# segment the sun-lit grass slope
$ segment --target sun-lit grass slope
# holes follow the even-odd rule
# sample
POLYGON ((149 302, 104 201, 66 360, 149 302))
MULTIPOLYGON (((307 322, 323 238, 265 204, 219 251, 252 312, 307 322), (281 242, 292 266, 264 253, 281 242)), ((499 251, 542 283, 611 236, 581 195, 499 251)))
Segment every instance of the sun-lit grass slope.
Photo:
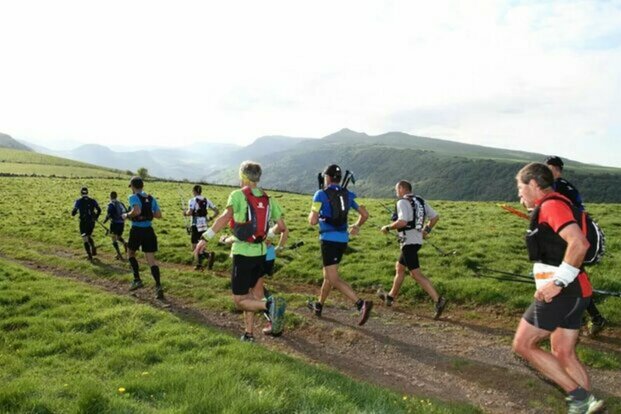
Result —
MULTIPOLYGON (((428 243, 420 251, 422 270, 450 300, 452 304, 492 304, 508 310, 523 310, 532 299, 532 286, 477 278, 468 265, 477 264, 505 271, 529 274, 531 269, 522 239, 528 222, 503 211, 495 203, 479 202, 452 202, 431 200, 431 204, 442 216, 429 241, 448 253, 456 251, 456 255, 442 256, 428 243)), ((81 251, 77 219, 70 216, 70 211, 82 185, 88 185, 92 194, 104 208, 109 191, 115 190, 124 201, 127 194, 127 181, 107 179, 65 179, 20 177, 16 178, 0 178, 0 236, 8 249, 11 240, 36 241, 49 245, 81 251), (22 208, 23 200, 31 200, 27 215, 22 208)), ((353 238, 341 266, 341 273, 354 287, 370 296, 378 286, 389 288, 393 277, 394 265, 400 252, 394 235, 383 236, 378 229, 390 221, 390 215, 381 204, 391 200, 361 199, 372 215, 358 237, 353 238)), ((281 282, 321 284, 322 276, 317 229, 309 226, 307 220, 311 196, 269 192, 285 209, 291 242, 304 241, 305 245, 296 250, 286 250, 277 258, 275 279, 281 282)), ((158 258, 166 262, 187 265, 192 262, 190 240, 186 232, 181 207, 191 196, 192 183, 147 182, 146 189, 158 199, 162 207, 164 218, 155 222, 159 245, 158 258)), ((596 288, 620 291, 621 285, 617 271, 621 264, 621 204, 586 204, 606 232, 608 253, 602 264, 587 269, 596 288)), ((427 296, 412 280, 405 280, 399 302, 430 302, 427 296)), ((614 323, 621 323, 621 309, 618 298, 606 298, 601 305, 602 312, 614 323)), ((220 271, 229 271, 230 263, 228 248, 210 241, 209 249, 215 250, 217 259, 214 268, 220 271)), ((220 208, 224 206, 231 188, 206 185, 203 192, 220 208)), ((164 282, 192 295, 186 284, 201 283, 189 267, 183 283, 163 273, 164 282)), ((94 236, 102 251, 113 250, 101 227, 97 225, 94 236)), ((205 293, 193 298, 200 303, 212 300, 213 296, 205 293)))
POLYGON ((58 279, 0 259, 0 412, 13 413, 79 412, 84 413, 216 413, 276 413, 280 412, 337 413, 395 413, 418 412, 443 413, 476 411, 464 406, 455 407, 408 398, 355 381, 325 368, 312 366, 256 345, 243 344, 234 338, 180 319, 166 312, 136 303, 130 299, 102 293, 80 283, 58 279))
POLYGON ((122 177, 127 175, 125 172, 118 170, 102 167, 58 157, 27 151, 5 148, 0 148, 0 174, 27 175, 53 176, 64 177, 122 177))

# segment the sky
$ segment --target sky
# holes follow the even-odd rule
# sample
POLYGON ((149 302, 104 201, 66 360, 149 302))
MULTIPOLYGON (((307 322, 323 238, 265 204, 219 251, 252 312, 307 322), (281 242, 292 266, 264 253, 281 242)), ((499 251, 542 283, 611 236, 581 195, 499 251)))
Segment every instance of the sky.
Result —
POLYGON ((19 1, 0 2, 0 133, 56 149, 82 143, 135 146, 181 146, 196 142, 225 142, 246 145, 264 134, 320 138, 346 127, 373 135, 394 131, 484 145, 559 155, 584 162, 621 167, 621 1, 340 1, 127 1, 19 1))

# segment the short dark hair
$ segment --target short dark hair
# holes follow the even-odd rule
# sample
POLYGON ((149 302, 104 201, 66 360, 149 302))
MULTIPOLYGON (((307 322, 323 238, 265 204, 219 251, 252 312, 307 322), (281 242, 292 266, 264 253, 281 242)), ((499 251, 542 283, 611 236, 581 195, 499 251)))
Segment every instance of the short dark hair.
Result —
POLYGON ((405 189, 410 192, 412 191, 412 186, 410 182, 406 180, 400 180, 397 184, 397 186, 405 189))
POLYGON ((117 199, 117 193, 116 191, 112 191, 110 194, 110 198, 113 199, 117 199))
POLYGON ((141 177, 135 176, 131 178, 130 182, 129 187, 133 187, 132 186, 137 189, 143 189, 144 185, 144 183, 141 177))
POLYGON ((562 170, 564 166, 564 164, 561 158, 557 156, 548 156, 545 161, 545 164, 555 166, 561 169, 562 170))
POLYGON ((535 181, 541 189, 546 189, 552 187, 554 180, 553 174, 547 166, 547 165, 540 163, 530 163, 525 166, 517 173, 516 178, 518 180, 524 184, 529 184, 531 180, 535 179, 535 181))
POLYGON ((342 172, 341 168, 337 165, 335 164, 331 164, 324 169, 323 174, 324 176, 328 176, 331 178, 331 182, 336 183, 340 183, 342 176, 342 172))
POLYGON ((202 186, 197 184, 198 185, 194 185, 193 190, 195 192, 200 195, 202 192, 202 186))
POLYGON ((82 187, 80 192, 82 196, 83 195, 87 195, 88 193, 88 188, 86 187, 82 187))

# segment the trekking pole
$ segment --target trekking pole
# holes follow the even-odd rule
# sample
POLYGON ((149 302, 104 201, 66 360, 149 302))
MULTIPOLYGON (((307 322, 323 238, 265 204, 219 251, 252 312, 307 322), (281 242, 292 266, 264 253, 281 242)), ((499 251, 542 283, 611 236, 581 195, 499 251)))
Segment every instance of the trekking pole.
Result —
MULTIPOLYGON (((483 267, 480 267, 476 270, 480 270, 494 272, 504 275, 502 276, 487 275, 475 272, 476 277, 481 277, 495 279, 501 281, 506 281, 522 283, 528 283, 533 284, 534 280, 532 276, 523 275, 491 269, 483 267)), ((599 295, 608 296, 621 297, 621 292, 617 292, 597 289, 593 289, 593 292, 599 295)), ((476 269, 470 269, 474 271, 476 269)))
POLYGON ((444 256, 455 255, 457 252, 457 250, 453 250, 452 252, 446 252, 439 247, 434 244, 428 240, 425 240, 426 243, 428 243, 437 250, 440 254, 444 256))
POLYGON ((510 206, 506 204, 497 204, 499 207, 514 215, 523 219, 530 220, 530 217, 525 213, 510 206))
POLYGON ((107 236, 109 233, 109 229, 98 220, 95 220, 96 223, 100 225, 100 226, 104 228, 105 232, 105 236, 107 236))

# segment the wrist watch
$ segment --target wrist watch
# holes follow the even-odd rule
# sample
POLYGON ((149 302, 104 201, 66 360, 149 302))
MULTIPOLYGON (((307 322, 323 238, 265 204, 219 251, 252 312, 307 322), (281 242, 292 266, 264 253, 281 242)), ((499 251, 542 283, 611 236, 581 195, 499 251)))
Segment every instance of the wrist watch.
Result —
POLYGON ((554 285, 562 288, 565 288, 566 286, 561 280, 557 279, 554 280, 554 285))

